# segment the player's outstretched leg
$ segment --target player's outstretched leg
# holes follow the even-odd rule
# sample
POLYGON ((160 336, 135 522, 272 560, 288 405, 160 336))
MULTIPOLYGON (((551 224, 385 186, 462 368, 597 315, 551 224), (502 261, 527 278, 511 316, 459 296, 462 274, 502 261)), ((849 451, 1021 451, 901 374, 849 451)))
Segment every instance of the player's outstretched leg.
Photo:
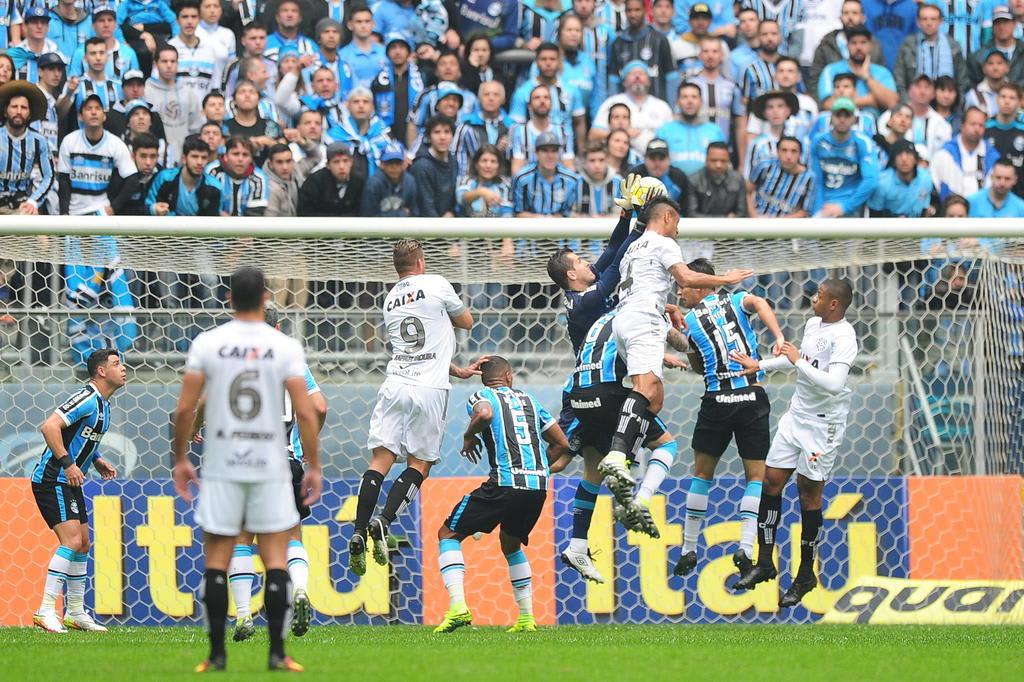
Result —
MULTIPOLYGON (((660 537, 660 532, 650 512, 651 498, 660 488, 670 469, 678 451, 678 447, 673 437, 666 432, 657 442, 648 445, 652 450, 643 479, 636 493, 630 516, 636 526, 631 529, 656 539, 660 537)), ((657 418, 648 411, 649 422, 653 423, 657 418)))
POLYGON ((733 558, 734 564, 740 574, 748 572, 753 567, 753 547, 757 531, 758 516, 763 485, 761 481, 747 481, 740 505, 740 511, 741 531, 740 548, 733 558))
MULTIPOLYGON (((605 581, 594 565, 589 552, 588 535, 601 483, 588 481, 584 478, 580 480, 573 502, 573 518, 572 533, 567 550, 561 553, 561 559, 563 563, 579 573, 585 579, 601 584, 605 581)), ((599 475, 595 470, 594 475, 599 479, 599 475)))
POLYGON ((500 533, 502 550, 509 567, 509 575, 514 597, 519 608, 519 615, 515 624, 506 631, 510 633, 535 632, 537 627, 532 608, 532 569, 519 541, 503 532, 500 533))
POLYGON ((236 625, 233 637, 234 641, 239 642, 249 639, 256 632, 250 610, 253 583, 256 577, 251 543, 252 535, 246 535, 241 538, 242 542, 234 546, 228 569, 228 580, 235 603, 236 609, 236 625))
POLYGON ((461 537, 452 533, 446 527, 442 527, 439 532, 439 567, 445 587, 449 594, 449 608, 441 624, 434 629, 434 633, 448 633, 472 623, 472 616, 466 604, 464 592, 465 563, 461 547, 461 537))
POLYGON ((42 600, 39 609, 33 616, 33 624, 38 627, 48 632, 65 634, 66 630, 61 619, 56 615, 56 600, 63 592, 66 583, 72 560, 78 554, 70 548, 62 545, 57 548, 49 563, 42 600))
MULTIPOLYGON (((357 510, 353 533, 349 546, 349 567, 357 575, 364 575, 366 570, 366 547, 367 529, 377 504, 386 474, 371 467, 363 474, 358 493, 357 510)), ((374 451, 372 464, 377 464, 379 459, 378 450, 384 450, 377 447, 374 451)))
POLYGON ((815 552, 822 523, 821 498, 822 482, 809 480, 798 474, 798 488, 800 493, 801 511, 801 552, 799 569, 790 587, 780 600, 779 605, 783 608, 795 607, 805 595, 817 587, 818 582, 814 572, 815 552))
POLYGON ((205 616, 210 644, 210 652, 209 657, 195 668, 195 672, 207 672, 226 669, 225 633, 228 605, 228 585, 226 571, 207 568, 204 574, 201 599, 205 609, 205 616))
POLYGON ((780 520, 782 491, 789 472, 768 467, 759 504, 757 536, 759 546, 757 563, 743 573, 733 587, 738 591, 753 589, 757 584, 774 579, 777 575, 773 557, 776 539, 776 530, 780 520))
POLYGON ((623 404, 610 450, 598 466, 599 471, 605 476, 605 483, 620 505, 628 507, 633 500, 633 492, 635 480, 629 470, 628 461, 632 460, 636 449, 643 440, 649 424, 646 417, 649 412, 650 401, 642 394, 634 390, 630 392, 623 404))
POLYGON ((673 571, 674 575, 685 576, 695 569, 698 561, 697 554, 698 542, 703 522, 707 512, 710 487, 713 482, 713 478, 704 478, 694 475, 690 480, 686 501, 686 508, 684 526, 684 543, 681 551, 681 555, 673 571))
POLYGON ((410 456, 409 465, 398 477, 392 485, 385 502, 384 507, 380 515, 372 520, 369 527, 369 533, 374 542, 373 551, 374 560, 380 565, 386 565, 388 560, 388 537, 390 526, 394 521, 416 498, 424 480, 429 472, 430 464, 410 456))
POLYGON ((308 554, 301 540, 294 537, 288 543, 287 555, 288 569, 293 592, 293 599, 292 603, 293 615, 291 626, 292 634, 298 637, 302 636, 308 631, 312 616, 311 606, 307 593, 308 576, 309 572, 308 554))

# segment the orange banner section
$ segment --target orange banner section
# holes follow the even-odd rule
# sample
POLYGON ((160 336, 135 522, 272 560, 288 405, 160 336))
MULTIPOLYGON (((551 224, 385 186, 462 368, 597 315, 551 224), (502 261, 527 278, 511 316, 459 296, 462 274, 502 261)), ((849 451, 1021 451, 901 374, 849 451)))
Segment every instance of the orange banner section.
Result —
POLYGON ((0 575, 0 626, 18 625, 23 626, 32 624, 32 614, 37 610, 42 594, 48 564, 58 544, 56 537, 43 521, 37 510, 29 480, 24 478, 0 478, 0 498, 3 502, 3 513, 0 518, 0 562, 4 567, 0 575))
MULTIPOLYGON (((508 575, 508 567, 500 548, 497 529, 492 533, 484 536, 478 541, 470 537, 463 541, 462 546, 466 566, 465 595, 475 625, 512 625, 516 620, 518 609, 513 597, 508 575)), ((457 503, 481 483, 481 479, 461 478, 430 478, 425 481, 420 494, 422 508, 424 625, 440 624, 448 607, 448 594, 442 581, 438 565, 438 547, 437 532, 457 503)), ((553 496, 549 493, 544 510, 530 537, 530 544, 524 550, 530 562, 533 580, 534 613, 538 624, 554 625, 556 621, 553 513, 553 496)))
POLYGON ((1018 580, 1024 578, 1024 531, 1022 527, 1022 479, 1018 476, 966 477, 907 477, 910 577, 916 580, 1018 580))

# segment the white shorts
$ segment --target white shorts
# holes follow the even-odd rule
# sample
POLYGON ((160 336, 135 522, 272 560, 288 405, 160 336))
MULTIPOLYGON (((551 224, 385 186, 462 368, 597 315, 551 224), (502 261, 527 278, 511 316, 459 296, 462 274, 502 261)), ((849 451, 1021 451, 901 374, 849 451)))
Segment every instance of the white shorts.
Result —
POLYGON ((298 525, 300 519, 295 503, 292 480, 290 476, 279 480, 252 482, 243 482, 215 479, 201 479, 197 509, 195 514, 196 522, 204 532, 222 536, 236 536, 243 530, 257 534, 266 534, 286 531, 298 525))
POLYGON ((623 311, 616 314, 613 320, 613 331, 619 354, 626 361, 628 376, 637 376, 651 372, 660 378, 663 377, 663 364, 666 339, 669 327, 667 320, 653 312, 649 313, 634 311, 623 311))
POLYGON ((424 462, 439 461, 442 442, 446 426, 448 390, 431 388, 386 381, 380 388, 377 401, 372 415, 369 429, 368 448, 384 447, 397 456, 412 456, 424 462))
POLYGON ((813 481, 827 481, 833 469, 838 449, 844 438, 846 427, 846 422, 833 422, 794 415, 789 410, 781 417, 765 463, 767 467, 794 470, 799 474, 813 481))

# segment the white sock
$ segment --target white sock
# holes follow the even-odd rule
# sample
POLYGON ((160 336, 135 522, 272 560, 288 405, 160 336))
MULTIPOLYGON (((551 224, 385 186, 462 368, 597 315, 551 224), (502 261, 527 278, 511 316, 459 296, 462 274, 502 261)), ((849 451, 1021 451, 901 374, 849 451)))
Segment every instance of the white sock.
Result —
POLYGON ((228 575, 229 583, 236 607, 236 622, 250 617, 250 605, 252 593, 252 585, 255 579, 255 572, 252 547, 248 545, 235 545, 233 555, 229 564, 228 575))
POLYGON ((65 546, 59 546, 49 562, 42 600, 39 610, 39 614, 55 613, 56 600, 63 592, 71 566, 71 559, 77 554, 65 546))
POLYGON ((671 441, 654 449, 648 461, 645 473, 636 496, 636 501, 646 506, 651 498, 658 490, 669 472, 678 450, 678 446, 675 441, 671 441))
POLYGON ((287 551, 287 565, 292 587, 294 591, 307 589, 309 569, 308 554, 300 540, 290 540, 287 551))
POLYGON ((452 539, 445 539, 440 541, 439 556, 439 565, 443 581, 450 598, 450 609, 465 606, 464 584, 465 564, 460 541, 452 539))
POLYGON ((762 482, 747 482, 740 506, 741 532, 740 549, 745 552, 748 558, 752 557, 754 542, 756 537, 758 514, 762 489, 762 482))
POLYGON ((525 554, 521 548, 514 553, 505 556, 509 566, 509 575, 512 586, 513 594, 519 608, 520 616, 532 615, 532 570, 525 554))
POLYGON ((686 513, 684 527, 684 541, 682 552, 687 553, 696 550, 703 521, 707 511, 709 491, 712 481, 696 477, 691 478, 690 485, 686 500, 686 513))
POLYGON ((66 613, 72 615, 79 615, 84 613, 84 598, 86 583, 88 553, 75 553, 70 564, 67 581, 67 598, 66 613))

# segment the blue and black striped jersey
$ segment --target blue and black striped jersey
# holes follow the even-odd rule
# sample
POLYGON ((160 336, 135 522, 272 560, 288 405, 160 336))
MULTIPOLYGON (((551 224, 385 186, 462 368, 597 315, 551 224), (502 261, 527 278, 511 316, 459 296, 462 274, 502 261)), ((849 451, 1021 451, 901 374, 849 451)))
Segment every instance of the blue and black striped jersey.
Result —
MULTIPOLYGON (((301 462, 303 457, 303 450, 298 427, 295 418, 289 394, 285 391, 285 409, 283 417, 285 424, 286 432, 288 440, 288 450, 291 457, 301 462)), ((304 378, 308 395, 312 395, 321 391, 319 386, 307 364, 305 367, 304 378)))
MULTIPOLYGON (((99 457, 98 444, 109 427, 110 417, 109 402, 104 399, 94 384, 89 383, 70 397, 55 410, 64 423, 62 434, 63 442, 69 456, 85 474, 94 460, 99 457)), ((32 475, 32 483, 67 483, 65 472, 49 447, 46 447, 32 475)))
POLYGON ((569 392, 578 389, 585 389, 599 384, 612 383, 620 385, 628 374, 625 362, 618 354, 617 344, 613 332, 613 322, 615 315, 615 310, 599 318, 590 328, 577 354, 575 370, 568 380, 563 390, 569 392))
POLYGON ((734 293, 717 293, 709 295, 684 317, 691 345, 700 355, 703 361, 706 392, 745 388, 763 380, 765 374, 760 371, 754 377, 741 375, 743 367, 728 356, 735 350, 759 360, 757 336, 750 323, 750 316, 743 307, 743 300, 748 294, 742 291, 734 293))
POLYGON ((493 411, 493 417, 489 426, 480 435, 487 451, 490 465, 489 478, 499 486, 527 490, 546 490, 549 471, 547 456, 547 445, 541 434, 557 423, 550 413, 531 395, 523 391, 509 387, 487 387, 471 395, 467 405, 467 412, 471 415, 476 404, 485 401, 489 402, 493 411))

